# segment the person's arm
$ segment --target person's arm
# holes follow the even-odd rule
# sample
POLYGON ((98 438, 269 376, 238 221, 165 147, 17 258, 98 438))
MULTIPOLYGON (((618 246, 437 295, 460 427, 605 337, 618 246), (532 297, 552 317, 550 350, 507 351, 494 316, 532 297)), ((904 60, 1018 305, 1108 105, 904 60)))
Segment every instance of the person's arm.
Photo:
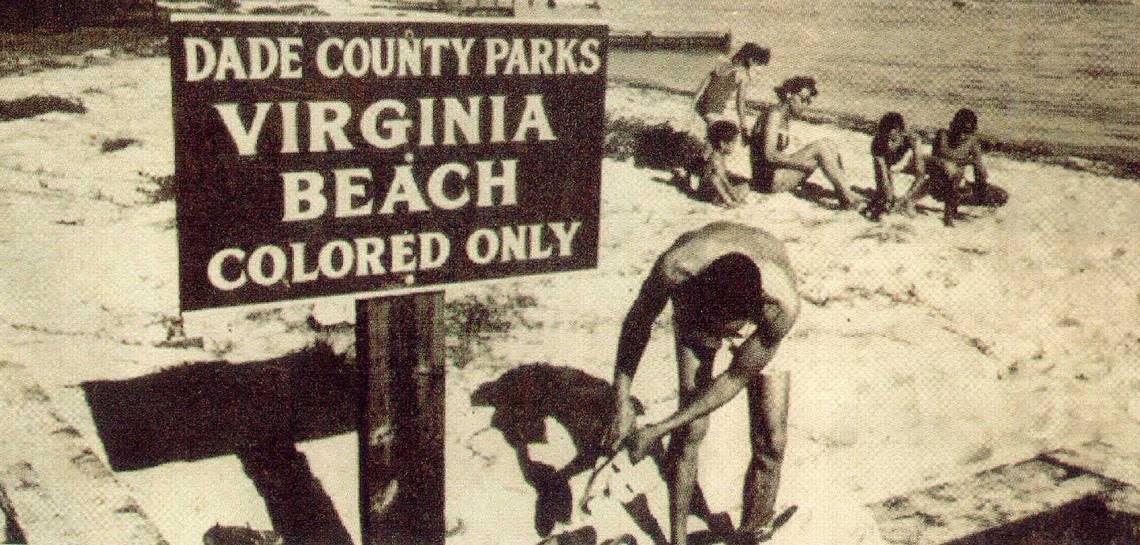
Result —
POLYGON ((742 142, 747 142, 749 135, 749 131, 746 124, 746 109, 745 100, 746 82, 742 79, 738 79, 735 96, 736 108, 738 113, 740 133, 741 133, 742 142))
POLYGON ((977 187, 985 187, 988 182, 988 172, 984 164, 982 157, 982 152, 980 142, 975 140, 972 146, 972 150, 971 154, 974 173, 974 181, 977 187))
MULTIPOLYGON (((921 142, 917 135, 911 133, 908 136, 911 158, 911 163, 914 167, 914 174, 916 182, 925 178, 926 164, 927 158, 923 152, 921 142)), ((901 164, 908 164, 905 158, 901 164)))
POLYGON ((624 319, 618 343, 613 381, 614 395, 613 420, 607 433, 603 440, 603 447, 616 448, 626 436, 633 424, 633 409, 630 399, 631 384, 649 340, 653 322, 663 309, 668 300, 668 295, 659 272, 658 265, 642 285, 638 295, 624 319))
POLYGON ((893 200, 894 196, 893 174, 891 166, 887 162, 884 156, 877 155, 873 155, 873 161, 877 188, 881 193, 880 197, 885 205, 889 206, 893 200))
POLYGON ((932 147, 931 162, 942 169, 944 173, 951 174, 958 171, 956 162, 949 158, 949 146, 947 133, 943 128, 936 133, 932 147))
POLYGON ((694 95, 692 105, 692 109, 696 110, 702 98, 707 87, 711 80, 712 74, 708 73, 701 82, 694 95))
POLYGON ((760 327, 735 350, 733 359, 728 369, 716 377, 711 384, 700 392, 686 405, 661 422, 644 427, 630 437, 630 458, 635 462, 643 458, 655 442, 664 436, 712 412, 726 404, 751 382, 760 379, 761 372, 774 357, 781 336, 774 335, 774 327, 760 327))

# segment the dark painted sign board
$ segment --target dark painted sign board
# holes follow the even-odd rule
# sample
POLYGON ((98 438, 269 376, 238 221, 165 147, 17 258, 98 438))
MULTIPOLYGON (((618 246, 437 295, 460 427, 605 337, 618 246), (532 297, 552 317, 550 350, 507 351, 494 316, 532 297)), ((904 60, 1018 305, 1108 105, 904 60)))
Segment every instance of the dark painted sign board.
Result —
POLYGON ((605 25, 514 22, 373 21, 326 18, 235 18, 220 16, 186 16, 173 19, 170 34, 176 167, 180 302, 184 311, 337 295, 375 293, 456 282, 591 268, 597 263, 607 36, 605 25))

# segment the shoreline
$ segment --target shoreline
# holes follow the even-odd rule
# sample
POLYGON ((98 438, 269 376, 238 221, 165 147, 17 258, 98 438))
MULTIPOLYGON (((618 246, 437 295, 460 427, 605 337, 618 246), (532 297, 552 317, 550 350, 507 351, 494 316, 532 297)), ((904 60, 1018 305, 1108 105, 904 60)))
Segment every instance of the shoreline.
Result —
MULTIPOLYGON (((43 37, 36 34, 24 34, 33 50, 13 51, 9 48, 20 48, 20 34, 9 34, 0 44, 8 50, 0 52, 0 79, 63 68, 79 68, 132 58, 167 57, 166 36, 156 36, 147 31, 129 28, 84 27, 73 32, 84 39, 76 40, 80 46, 41 51, 43 37), (104 50, 92 49, 97 42, 123 33, 129 39, 104 50), (6 56, 26 56, 28 60, 20 61, 6 56)), ((983 149, 989 154, 1010 159, 1060 166, 1067 169, 1140 181, 1140 154, 1121 148, 1101 148, 1076 144, 1035 140, 1009 141, 982 134, 983 149)), ((877 120, 837 110, 812 108, 802 121, 815 125, 828 125, 865 134, 873 134, 877 120)), ((612 53, 623 49, 610 47, 608 85, 658 91, 691 98, 693 91, 672 85, 647 82, 634 75, 621 74, 621 63, 614 63, 612 53)), ((926 144, 930 144, 934 133, 939 127, 920 126, 915 130, 926 144)), ((762 101, 748 100, 748 107, 755 109, 766 104, 762 101)), ((667 50, 652 50, 647 53, 666 55, 672 53, 667 50)))
MULTIPOLYGON (((1126 149, 1115 153, 1110 150, 1099 150, 1093 147, 1030 140, 1023 142, 1008 142, 982 135, 981 140, 984 151, 988 154, 1014 160, 1058 166, 1071 170, 1140 181, 1140 157, 1129 158, 1126 149)), ((877 121, 852 114, 831 110, 811 109, 801 121, 813 125, 824 125, 873 136, 877 121)), ((690 98, 694 92, 667 85, 659 85, 643 82, 636 79, 611 75, 608 83, 611 88, 615 86, 662 92, 690 98)), ((933 135, 939 128, 919 127, 915 131, 925 144, 931 144, 933 135)), ((745 104, 752 109, 758 109, 770 103, 750 100, 745 104)))

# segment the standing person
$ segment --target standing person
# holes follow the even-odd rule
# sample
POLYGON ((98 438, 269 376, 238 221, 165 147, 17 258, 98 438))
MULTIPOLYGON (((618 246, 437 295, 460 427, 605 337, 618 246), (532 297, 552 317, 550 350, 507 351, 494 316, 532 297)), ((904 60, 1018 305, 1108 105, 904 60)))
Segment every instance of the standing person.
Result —
POLYGON ((903 116, 896 112, 889 112, 881 118, 871 144, 871 153, 876 183, 876 198, 871 207, 871 217, 877 220, 882 213, 897 209, 907 215, 913 215, 913 204, 904 198, 895 198, 893 172, 900 171, 913 174, 915 178, 907 195, 916 187, 920 186, 925 178, 926 164, 917 136, 907 131, 903 116))
POLYGON ((947 130, 939 130, 936 136, 927 170, 930 174, 927 183, 916 184, 905 198, 906 206, 910 207, 928 191, 936 193, 944 202, 944 225, 952 228, 954 220, 962 217, 958 212, 958 207, 961 202, 960 186, 965 177, 966 167, 972 167, 973 173, 972 191, 968 195, 965 203, 984 206, 1002 206, 1008 201, 1008 193, 1001 188, 988 184, 988 172, 982 159, 981 145, 976 133, 978 124, 977 115, 972 110, 964 108, 956 111, 947 130))
POLYGON ((752 81, 754 68, 768 64, 770 59, 770 50, 752 42, 745 42, 730 59, 717 65, 702 81, 695 95, 693 108, 707 125, 719 119, 727 119, 726 109, 730 98, 734 97, 740 127, 745 141, 748 136, 746 127, 744 99, 745 86, 752 81))
POLYGON ((750 140, 753 182, 760 191, 775 193, 794 190, 819 168, 834 186, 841 209, 851 209, 863 200, 850 190, 848 177, 843 167, 841 157, 834 143, 829 139, 818 140, 793 153, 787 151, 790 141, 789 130, 790 120, 801 118, 805 108, 818 94, 814 77, 797 76, 786 80, 774 90, 779 100, 778 104, 769 108, 758 118, 750 140))
POLYGON ((764 540, 772 534, 775 499, 786 442, 789 379, 786 373, 764 373, 784 336, 788 333, 800 312, 795 276, 781 242, 762 229, 722 221, 682 235, 658 259, 625 318, 619 340, 614 375, 614 414, 605 447, 628 446, 631 460, 638 461, 663 437, 669 433, 668 456, 671 545, 687 545, 687 521, 697 484, 699 446, 708 428, 708 415, 746 389, 749 401, 751 457, 743 488, 743 516, 739 536, 745 540, 764 540), (631 432, 634 416, 629 389, 647 344, 654 321, 669 300, 673 302, 673 320, 679 383, 679 409, 666 419, 631 432), (727 370, 713 377, 713 359, 725 341, 731 342, 733 358, 727 370))
MULTIPOLYGON (((730 119, 726 111, 730 99, 735 98, 735 103, 739 129, 743 142, 748 140, 744 104, 745 86, 751 82, 755 68, 768 64, 771 51, 752 42, 745 42, 731 58, 721 62, 704 77, 694 96, 693 108, 706 125, 706 129, 716 121, 730 119)), ((683 168, 675 169, 674 174, 688 182, 690 190, 694 189, 692 176, 702 172, 712 153, 710 146, 706 144, 700 156, 693 156, 686 159, 683 168)))

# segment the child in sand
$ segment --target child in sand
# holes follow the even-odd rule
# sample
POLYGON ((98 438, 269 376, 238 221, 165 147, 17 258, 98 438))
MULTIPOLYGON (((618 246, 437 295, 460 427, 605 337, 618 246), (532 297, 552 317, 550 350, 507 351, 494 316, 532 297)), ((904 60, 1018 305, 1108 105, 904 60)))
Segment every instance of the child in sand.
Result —
POLYGON ((618 343, 614 375, 615 402, 611 427, 602 446, 613 449, 625 446, 633 463, 645 457, 659 440, 669 434, 668 455, 671 545, 687 545, 687 518, 698 499, 698 452, 708 429, 708 415, 747 389, 749 404, 751 455, 743 486, 743 515, 739 534, 730 543, 755 543, 769 538, 780 523, 774 508, 787 435, 789 379, 787 371, 774 371, 769 367, 781 342, 797 319, 800 307, 794 270, 780 241, 760 228, 721 221, 681 235, 657 260, 624 319, 618 343), (661 422, 632 430, 635 418, 629 390, 658 316, 670 300, 673 306, 674 336, 679 379, 679 409, 661 422), (713 375, 714 356, 728 342, 733 358, 726 371, 713 375))
POLYGON ((855 207, 863 200, 849 189, 849 181, 836 146, 829 138, 818 140, 793 153, 786 152, 790 142, 789 129, 790 120, 801 117, 805 108, 818 93, 814 78, 798 76, 784 81, 780 86, 774 89, 779 99, 779 104, 769 108, 758 118, 750 140, 753 184, 761 191, 774 193, 795 190, 817 169, 821 170, 834 187, 841 208, 848 209, 855 207))
POLYGON ((701 197, 705 200, 719 204, 727 208, 735 208, 744 204, 748 190, 747 183, 736 184, 727 169, 726 158, 734 150, 739 130, 731 121, 717 120, 710 124, 707 131, 707 144, 710 150, 703 167, 699 185, 701 197))
POLYGON ((926 159, 922 153, 918 138, 915 134, 908 132, 902 115, 896 112, 889 112, 881 118, 871 144, 871 153, 876 182, 876 192, 874 201, 870 208, 871 218, 877 220, 881 214, 897 209, 910 214, 906 199, 895 199, 893 173, 897 171, 912 174, 915 178, 910 190, 920 185, 925 177, 926 159))
POLYGON ((963 108, 956 112, 947 129, 938 131, 933 145, 932 156, 928 162, 929 177, 921 183, 916 183, 904 199, 904 205, 908 212, 913 210, 914 203, 929 191, 944 202, 944 225, 952 228, 954 220, 963 218, 958 212, 959 203, 995 207, 1004 205, 1008 199, 1008 193, 1001 188, 988 184, 988 173, 982 159, 982 149, 976 133, 978 122, 977 115, 972 110, 963 108), (965 178, 966 167, 972 167, 973 173, 972 191, 968 191, 963 202, 960 185, 965 178))
POLYGON ((747 138, 744 101, 744 86, 752 81, 754 68, 768 64, 770 57, 770 50, 748 41, 728 60, 716 66, 702 81, 695 95, 693 107, 708 126, 714 121, 727 118, 726 109, 730 98, 734 97, 739 122, 745 141, 747 138))
MULTIPOLYGON (((706 124, 706 130, 716 121, 729 119, 726 111, 729 100, 734 97, 742 140, 747 140, 744 100, 745 85, 751 82, 754 68, 768 64, 770 56, 769 50, 752 42, 745 42, 731 58, 717 65, 702 81, 694 96, 693 108, 706 124)), ((701 171, 703 164, 707 164, 712 152, 707 143, 700 156, 687 157, 685 167, 675 169, 673 174, 688 181, 691 190, 695 190, 692 177, 701 171)))

